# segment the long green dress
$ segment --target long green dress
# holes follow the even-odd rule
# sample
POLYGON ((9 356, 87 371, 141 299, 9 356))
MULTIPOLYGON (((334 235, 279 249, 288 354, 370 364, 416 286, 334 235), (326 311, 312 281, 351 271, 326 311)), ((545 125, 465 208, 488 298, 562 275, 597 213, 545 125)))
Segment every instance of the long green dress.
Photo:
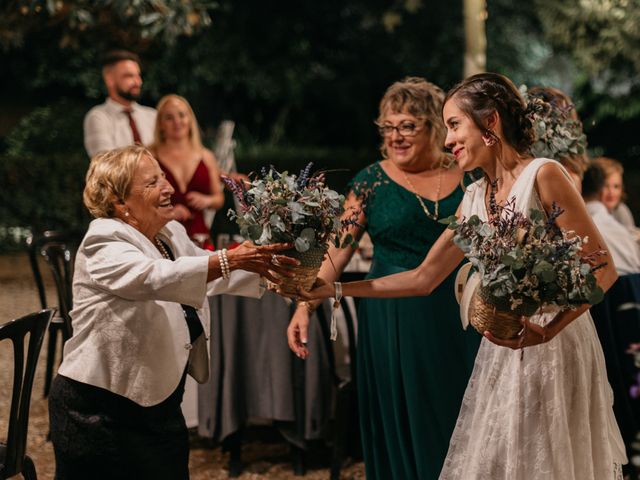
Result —
MULTIPOLYGON (((481 337, 474 331, 462 329, 459 314, 459 308, 454 296, 454 274, 445 280, 430 296, 393 299, 362 299, 358 312, 358 389, 360 421, 367 480, 422 480, 437 479, 444 460, 481 337)), ((367 278, 375 278, 415 268, 422 262, 428 251, 446 227, 427 217, 415 195, 389 178, 377 162, 359 172, 351 183, 351 189, 357 194, 366 193, 365 209, 366 227, 374 246, 373 265, 367 278)), ((463 195, 462 188, 458 188, 439 202, 439 218, 454 215, 463 195)), ((423 199, 430 212, 434 213, 435 203, 423 199)))

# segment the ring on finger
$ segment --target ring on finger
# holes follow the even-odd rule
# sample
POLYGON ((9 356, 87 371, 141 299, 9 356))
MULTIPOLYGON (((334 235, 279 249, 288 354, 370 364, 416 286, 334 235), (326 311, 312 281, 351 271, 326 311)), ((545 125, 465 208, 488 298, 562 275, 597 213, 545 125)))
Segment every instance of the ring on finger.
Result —
POLYGON ((274 254, 272 254, 271 257, 271 263, 275 265, 279 264, 278 263, 278 260, 276 255, 274 254))

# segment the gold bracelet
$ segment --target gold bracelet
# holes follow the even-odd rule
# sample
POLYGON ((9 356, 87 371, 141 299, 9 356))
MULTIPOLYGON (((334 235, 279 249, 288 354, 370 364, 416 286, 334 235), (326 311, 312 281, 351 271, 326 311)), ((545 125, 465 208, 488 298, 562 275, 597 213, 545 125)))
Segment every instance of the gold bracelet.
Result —
POLYGON ((310 303, 312 302, 304 301, 299 301, 298 304, 298 306, 302 306, 306 308, 306 309, 309 314, 313 314, 315 311, 317 307, 315 307, 310 303))

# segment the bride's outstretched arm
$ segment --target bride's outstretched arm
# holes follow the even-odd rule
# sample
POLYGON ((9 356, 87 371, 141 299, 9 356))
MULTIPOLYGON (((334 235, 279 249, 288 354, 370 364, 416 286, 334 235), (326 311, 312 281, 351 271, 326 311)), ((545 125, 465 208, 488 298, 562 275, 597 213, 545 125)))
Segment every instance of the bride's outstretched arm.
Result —
MULTIPOLYGON (((442 234, 430 250, 427 256, 420 266, 412 270, 375 279, 342 284, 342 292, 343 296, 362 297, 404 297, 429 295, 455 268, 463 258, 463 253, 453 242, 454 231, 447 229, 442 234)), ((319 278, 311 292, 300 291, 298 295, 307 300, 333 297, 335 293, 334 284, 319 278)))

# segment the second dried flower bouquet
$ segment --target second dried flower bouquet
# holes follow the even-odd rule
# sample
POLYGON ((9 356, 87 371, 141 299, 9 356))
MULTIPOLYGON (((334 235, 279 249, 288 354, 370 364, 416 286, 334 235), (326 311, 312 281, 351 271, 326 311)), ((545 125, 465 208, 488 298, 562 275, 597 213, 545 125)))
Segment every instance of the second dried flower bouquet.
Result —
MULTIPOLYGON (((584 303, 595 304, 603 300, 603 290, 598 286, 594 272, 604 264, 596 262, 603 251, 597 251, 589 255, 583 255, 582 247, 588 240, 558 227, 555 219, 564 212, 554 204, 548 216, 542 211, 532 208, 528 216, 515 209, 515 197, 499 206, 491 196, 489 219, 485 222, 476 215, 460 220, 453 216, 442 221, 455 231, 454 242, 463 252, 481 277, 476 296, 489 307, 496 320, 500 322, 498 313, 508 313, 514 320, 512 328, 499 336, 506 338, 516 335, 520 329, 519 319, 523 316, 530 317, 543 305, 552 305, 563 309, 572 308, 584 303)), ((470 320, 477 329, 486 329, 486 325, 476 325, 472 314, 470 320)))

